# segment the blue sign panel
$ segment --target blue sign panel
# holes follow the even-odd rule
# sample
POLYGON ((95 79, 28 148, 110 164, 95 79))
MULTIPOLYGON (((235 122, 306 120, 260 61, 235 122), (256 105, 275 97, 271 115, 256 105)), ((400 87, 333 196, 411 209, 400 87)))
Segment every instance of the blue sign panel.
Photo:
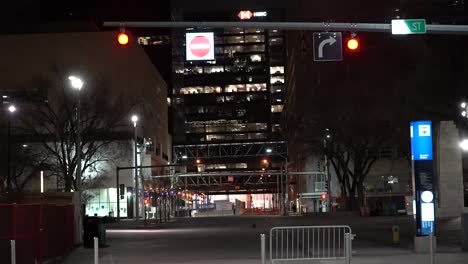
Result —
POLYGON ((418 121, 416 122, 411 122, 410 130, 411 142, 411 148, 412 160, 433 160, 432 143, 432 121, 418 121))
POLYGON ((410 129, 412 162, 413 171, 415 220, 416 222, 416 236, 426 236, 435 231, 435 216, 434 193, 434 188, 433 184, 434 180, 434 170, 432 144, 432 121, 417 121, 411 123, 410 129))

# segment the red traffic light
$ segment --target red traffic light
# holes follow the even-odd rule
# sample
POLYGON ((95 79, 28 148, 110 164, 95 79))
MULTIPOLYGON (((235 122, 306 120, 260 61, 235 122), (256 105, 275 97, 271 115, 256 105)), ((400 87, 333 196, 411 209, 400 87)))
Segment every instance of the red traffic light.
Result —
POLYGON ((129 37, 126 33, 122 32, 118 34, 117 39, 118 43, 123 46, 127 45, 129 42, 129 37))
POLYGON ((322 194, 321 197, 322 200, 326 200, 327 198, 327 194, 322 194))
POLYGON ((352 37, 348 39, 346 43, 346 48, 350 51, 358 51, 360 47, 360 42, 358 38, 356 37, 352 37))
POLYGON ((147 205, 149 204, 149 199, 147 198, 144 199, 144 204, 147 205))

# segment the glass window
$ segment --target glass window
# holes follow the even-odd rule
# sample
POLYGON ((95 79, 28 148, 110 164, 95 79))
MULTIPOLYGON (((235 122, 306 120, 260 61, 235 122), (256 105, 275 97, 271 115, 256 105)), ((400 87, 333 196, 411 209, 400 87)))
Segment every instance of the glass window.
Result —
POLYGON ((254 84, 248 84, 246 85, 248 93, 249 92, 262 91, 266 91, 267 89, 267 84, 265 83, 258 83, 254 84))
POLYGON ((240 28, 228 28, 230 29, 225 29, 224 32, 226 34, 242 34, 244 33, 244 29, 240 28))
POLYGON ((246 88, 244 84, 240 84, 236 85, 230 85, 226 86, 225 90, 227 93, 238 92, 245 92, 246 90, 246 88))
POLYGON ((275 29, 271 30, 269 32, 270 37, 271 36, 279 36, 283 34, 283 32, 279 30, 275 29))
POLYGON ((261 44, 257 45, 246 45, 244 49, 244 52, 264 52, 265 50, 265 45, 261 44))
POLYGON ((184 69, 184 74, 188 75, 193 74, 202 74, 203 72, 203 71, 202 67, 188 67, 184 69))
POLYGON ((213 73, 217 73, 224 72, 224 70, 223 66, 205 66, 204 69, 204 73, 209 74, 213 73))
POLYGON ((270 67, 270 74, 284 74, 284 67, 282 66, 273 66, 275 67, 270 67))
POLYGON ((185 87, 180 89, 180 94, 196 94, 203 93, 204 89, 204 87, 202 86, 197 86, 195 87, 185 87))
POLYGON ((251 54, 249 58, 250 62, 260 62, 265 61, 265 59, 264 55, 258 54, 253 54, 252 56, 251 54))
POLYGON ((282 112, 284 107, 284 105, 272 105, 271 108, 271 112, 274 113, 282 112))
POLYGON ((284 92, 284 86, 276 85, 277 86, 272 86, 271 89, 271 93, 280 93, 284 92))
POLYGON ((281 37, 274 37, 270 38, 270 45, 283 45, 283 38, 281 37))
POLYGON ((216 35, 214 37, 215 44, 223 44, 223 38, 216 35))
POLYGON ((224 53, 227 54, 233 55, 233 54, 237 53, 244 52, 244 47, 239 45, 235 45, 237 46, 228 46, 224 47, 224 53))
POLYGON ((284 76, 271 76, 271 84, 284 84, 284 76))
POLYGON ((266 139, 266 134, 264 133, 249 133, 248 135, 248 139, 266 139))
POLYGON ((280 124, 274 124, 272 127, 272 131, 275 132, 281 132, 281 128, 280 124))
POLYGON ((224 42, 227 44, 231 44, 244 43, 244 39, 243 36, 231 36, 227 37, 224 37, 224 42))
POLYGON ((247 43, 264 42, 265 40, 264 35, 246 35, 245 38, 245 42, 247 43))
POLYGON ((262 29, 249 28, 244 30, 246 31, 244 32, 249 33, 262 33, 265 31, 262 29))
POLYGON ((222 92, 222 88, 218 86, 205 86, 204 89, 204 93, 220 93, 222 92))

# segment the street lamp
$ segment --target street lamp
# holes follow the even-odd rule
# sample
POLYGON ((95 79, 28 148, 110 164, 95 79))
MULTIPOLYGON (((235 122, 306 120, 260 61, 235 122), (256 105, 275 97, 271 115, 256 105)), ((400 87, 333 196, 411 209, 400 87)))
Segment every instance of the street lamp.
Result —
POLYGON ((16 111, 18 109, 13 104, 8 107, 8 113, 9 111, 8 117, 7 128, 8 132, 7 141, 7 191, 10 191, 11 185, 10 165, 10 153, 11 143, 10 145, 11 139, 10 141, 11 133, 11 118, 16 111))
POLYGON ((74 76, 69 76, 68 79, 70 80, 71 84, 71 85, 74 89, 81 90, 81 88, 82 88, 84 84, 82 80, 78 77, 74 76))
POLYGON ((461 114, 463 117, 467 117, 468 113, 468 104, 466 102, 462 102, 460 105, 461 109, 462 109, 461 114))
MULTIPOLYGON (((81 134, 81 119, 80 115, 81 109, 81 98, 80 92, 84 84, 81 78, 71 75, 67 78, 70 82, 71 87, 77 91, 76 117, 76 143, 75 141, 76 148, 76 170, 75 174, 76 178, 76 190, 78 193, 77 201, 78 203, 78 207, 75 211, 77 217, 76 220, 77 222, 76 231, 80 235, 82 233, 82 212, 81 208, 82 204, 81 197, 82 163, 82 159, 81 155, 82 150, 81 143, 82 145, 81 134)), ((83 237, 77 236, 76 242, 81 243, 83 237)), ((73 188, 70 190, 73 191, 73 188)))
POLYGON ((468 139, 463 139, 465 140, 461 141, 459 145, 462 150, 464 151, 468 151, 468 139))
POLYGON ((134 129, 134 165, 135 185, 135 212, 136 210, 135 216, 137 220, 139 217, 139 192, 138 175, 138 171, 137 152, 137 128, 138 116, 136 115, 132 115, 131 118, 132 123, 133 121, 134 129))
POLYGON ((76 116, 76 127, 77 131, 76 142, 76 156, 77 160, 76 169, 76 189, 79 190, 81 189, 81 162, 81 151, 82 153, 81 146, 81 122, 80 117, 81 107, 80 92, 84 84, 81 78, 72 75, 67 78, 71 81, 70 82, 72 88, 78 91, 77 95, 78 101, 77 99, 76 116))

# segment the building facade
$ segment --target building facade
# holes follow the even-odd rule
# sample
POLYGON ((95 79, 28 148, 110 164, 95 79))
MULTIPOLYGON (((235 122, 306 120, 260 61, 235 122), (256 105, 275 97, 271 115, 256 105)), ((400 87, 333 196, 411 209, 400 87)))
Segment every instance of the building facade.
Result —
MULTIPOLYGON (((21 116, 27 106, 45 102, 56 107, 60 114, 62 99, 68 98, 70 104, 76 104, 76 96, 67 90, 72 89, 67 78, 71 74, 80 76, 84 82, 81 92, 82 105, 86 104, 86 98, 98 102, 95 107, 106 105, 106 111, 97 113, 103 118, 117 118, 112 130, 96 139, 97 143, 104 141, 113 141, 101 151, 109 153, 103 161, 96 164, 96 170, 83 171, 83 178, 88 179, 102 176, 102 181, 92 187, 90 203, 87 209, 89 214, 107 215, 112 211, 115 216, 118 209, 123 217, 128 215, 127 200, 135 198, 134 170, 125 170, 120 172, 120 183, 125 191, 123 196, 117 197, 116 174, 116 167, 132 167, 135 163, 135 144, 138 150, 137 160, 139 165, 150 166, 166 165, 171 162, 171 138, 168 132, 168 108, 166 84, 141 47, 135 42, 126 47, 121 47, 115 42, 116 32, 88 32, 84 33, 70 33, 7 35, 2 36, 1 53, 4 59, 1 67, 5 74, 4 85, 0 90, 3 102, 2 119, 2 126, 6 127, 7 115, 4 110, 11 104, 16 104, 18 110, 11 122, 15 128, 10 132, 15 144, 34 146, 38 143, 32 138, 22 134, 20 119, 29 117, 21 116), (136 143, 134 127, 130 117, 136 113, 139 117, 136 134, 136 143), (40 80, 47 80, 50 85, 45 87, 41 84, 40 80), (38 102, 27 98, 44 98, 38 102), (100 98, 93 98, 89 95, 98 94, 100 98), (105 87, 105 95, 98 92, 105 87), (120 209, 115 205, 120 198, 120 209), (40 92, 41 97, 33 95, 40 92), (36 91, 38 87, 46 88, 36 91)), ((161 168, 138 170, 141 177, 139 187, 141 204, 144 191, 169 188, 165 183, 152 181, 150 176, 160 173, 161 168)), ((44 171, 48 191, 63 191, 63 185, 53 177, 48 177, 51 173, 44 171)), ((24 190, 39 191, 39 173, 24 190)))

